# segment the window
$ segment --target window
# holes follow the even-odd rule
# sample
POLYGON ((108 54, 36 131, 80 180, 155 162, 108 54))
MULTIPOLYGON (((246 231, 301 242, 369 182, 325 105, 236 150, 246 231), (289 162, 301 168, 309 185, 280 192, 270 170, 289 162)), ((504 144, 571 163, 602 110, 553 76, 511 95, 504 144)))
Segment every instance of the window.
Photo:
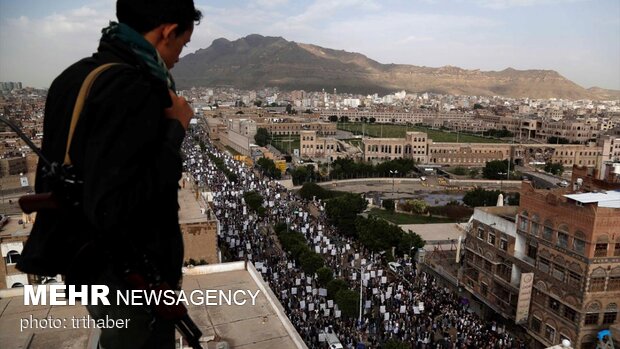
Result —
POLYGON ((576 236, 575 237, 573 240, 573 250, 578 253, 583 254, 585 250, 585 241, 580 239, 576 236))
POLYGON ((620 243, 615 243, 614 248, 614 256, 620 256, 620 243))
POLYGON ((605 277, 594 277, 590 279, 590 286, 589 291, 592 292, 597 292, 604 291, 605 285, 605 277))
POLYGON ((553 276, 557 279, 561 281, 564 281, 565 273, 565 268, 559 265, 555 264, 554 265, 553 272, 553 276))
POLYGON ((488 236, 487 242, 492 245, 495 245, 495 233, 490 232, 489 231, 488 236))
POLYGON ((478 227, 477 233, 477 237, 482 240, 484 240, 484 228, 480 227, 478 227))
POLYGON ((528 220, 526 218, 522 217, 521 218, 519 222, 519 229, 523 231, 527 231, 528 225, 528 220))
POLYGON ((552 227, 546 226, 544 226, 542 236, 544 240, 550 241, 552 240, 553 232, 553 231, 552 227))
POLYGON ((484 269, 486 269, 488 271, 492 271, 492 263, 489 261, 485 259, 484 262, 484 269))
POLYGON ((570 270, 568 272, 568 283, 573 286, 579 287, 581 286, 582 278, 580 274, 570 270))
POLYGON ((572 322, 575 322, 576 316, 576 311, 566 306, 564 308, 564 317, 572 322))
POLYGON ((539 263, 538 268, 542 271, 546 273, 549 273, 550 269, 550 261, 546 259, 541 257, 539 261, 539 263))
POLYGON ((617 312, 605 312, 603 316, 603 324, 611 324, 615 323, 617 316, 617 312))
POLYGON ((530 241, 527 248, 527 256, 533 259, 536 259, 537 257, 537 243, 532 241, 530 241))
POLYGON ((481 283, 481 293, 483 296, 487 296, 488 290, 488 285, 485 283, 481 283))
POLYGON ((607 290, 610 291, 616 291, 620 290, 620 276, 610 276, 608 283, 607 290))
POLYGON ((597 313, 593 313, 589 314, 586 314, 585 319, 585 325, 594 325, 598 324, 599 314, 597 313))
POLYGON ((542 323, 540 319, 536 317, 532 317, 532 319, 530 327, 534 332, 538 333, 540 332, 542 323))
POLYGON ((555 312, 559 312, 560 306, 560 302, 555 299, 551 297, 549 297, 549 303, 548 307, 555 312))
POLYGON ((545 331, 544 335, 546 339, 550 341, 552 344, 555 340, 555 329, 552 327, 548 325, 545 325, 545 331))
POLYGON ((508 242, 507 240, 502 238, 501 240, 500 238, 500 249, 506 251, 507 251, 508 247, 508 242))
POLYGON ((5 262, 7 265, 11 264, 15 264, 19 261, 20 257, 20 255, 17 251, 13 250, 12 250, 8 252, 6 257, 5 258, 5 262))
POLYGON ((558 246, 563 248, 567 248, 568 244, 568 236, 567 234, 562 232, 558 232, 558 239, 557 244, 558 246))
POLYGON ((606 257, 607 255, 607 243, 597 243, 595 249, 595 257, 606 257))

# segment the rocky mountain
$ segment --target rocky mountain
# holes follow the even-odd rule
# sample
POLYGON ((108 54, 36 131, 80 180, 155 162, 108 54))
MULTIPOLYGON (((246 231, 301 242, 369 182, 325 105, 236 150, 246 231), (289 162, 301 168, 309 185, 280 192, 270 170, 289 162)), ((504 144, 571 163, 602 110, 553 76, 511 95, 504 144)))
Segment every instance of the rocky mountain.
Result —
POLYGON ((551 70, 517 70, 510 68, 500 71, 467 70, 450 66, 435 68, 396 64, 381 64, 361 54, 324 48, 318 46, 288 41, 280 37, 266 37, 254 34, 231 42, 223 38, 215 40, 210 47, 184 56, 172 71, 180 88, 203 86, 220 87, 227 86, 245 89, 254 89, 266 87, 279 87, 285 90, 296 90, 319 91, 323 89, 330 91, 336 87, 340 92, 359 93, 389 93, 401 90, 411 92, 430 92, 459 95, 501 96, 512 97, 581 99, 585 98, 602 99, 620 92, 594 88, 587 90, 551 70))

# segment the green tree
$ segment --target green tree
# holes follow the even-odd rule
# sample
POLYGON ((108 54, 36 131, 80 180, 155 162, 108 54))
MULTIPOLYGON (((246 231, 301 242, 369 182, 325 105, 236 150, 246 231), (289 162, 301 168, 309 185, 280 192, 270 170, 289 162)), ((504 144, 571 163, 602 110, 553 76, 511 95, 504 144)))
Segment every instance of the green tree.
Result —
POLYGON ((500 193, 500 190, 485 190, 481 188, 476 188, 476 189, 468 191, 463 198, 463 202, 467 205, 471 207, 494 206, 497 204, 497 199, 500 193))
POLYGON ((338 122, 338 116, 334 115, 330 115, 329 117, 329 121, 332 122, 338 122))
POLYGON ((269 159, 262 157, 264 158, 260 158, 257 162, 257 165, 262 168, 263 173, 270 177, 271 178, 280 179, 281 177, 281 172, 276 166, 273 160, 269 159))
POLYGON ((551 136, 553 137, 548 137, 547 142, 549 144, 570 144, 570 142, 568 139, 561 137, 551 136))
POLYGON ((263 198, 258 192, 254 191, 249 191, 251 192, 245 192, 243 195, 245 202, 251 210, 257 211, 262 205, 264 199, 263 198))
POLYGON ((266 146, 269 142, 271 138, 271 136, 268 130, 264 128, 258 128, 257 131, 256 135, 254 137, 256 144, 260 146, 266 146))
POLYGON ((562 164, 558 162, 557 163, 547 162, 544 167, 544 171, 550 173, 554 175, 560 176, 564 173, 564 168, 562 164))
POLYGON ((415 200, 407 200, 407 202, 411 208, 411 212, 417 213, 418 214, 422 214, 426 212, 428 208, 428 204, 423 200, 417 199, 413 199, 415 200))
POLYGON ((254 105, 258 107, 261 107, 263 102, 260 100, 256 100, 255 102, 254 100, 254 105))
POLYGON ((457 167, 452 170, 452 172, 453 174, 461 176, 466 174, 466 169, 462 167, 457 167))
POLYGON ((310 252, 302 255, 300 257, 301 266, 304 271, 309 274, 313 274, 320 268, 324 266, 324 261, 322 257, 318 254, 314 252, 310 252))
POLYGON ((353 318, 357 316, 359 311, 359 293, 355 291, 350 290, 341 290, 336 294, 335 301, 338 305, 339 310, 341 310, 343 317, 353 318))
POLYGON ((326 199, 331 196, 331 192, 323 188, 315 183, 304 183, 302 187, 299 191, 300 197, 307 200, 312 200, 313 198, 320 199, 326 199))
POLYGON ((328 297, 333 298, 335 298, 337 294, 340 290, 344 290, 349 288, 347 284, 344 280, 340 279, 333 279, 327 283, 326 290, 327 288, 328 297))
POLYGON ((329 282, 333 280, 333 273, 331 269, 327 267, 323 266, 316 271, 317 277, 317 282, 322 286, 326 286, 329 282))
POLYGON ((468 173, 469 177, 473 179, 477 177, 480 171, 476 168, 471 168, 468 173))
POLYGON ((483 174, 484 178, 489 179, 497 180, 502 179, 507 179, 508 165, 508 160, 496 160, 492 161, 487 161, 483 170, 483 174))
POLYGON ((287 104, 286 109, 287 114, 290 114, 288 115, 292 114, 292 106, 291 104, 287 104))
POLYGON ((382 203, 383 208, 390 212, 394 212, 395 210, 395 204, 394 200, 390 199, 386 199, 388 200, 383 200, 382 203))
POLYGON ((357 236, 355 221, 358 214, 362 212, 367 206, 367 201, 358 194, 346 193, 345 194, 331 199, 327 202, 326 209, 326 213, 331 222, 336 226, 341 234, 348 236, 357 236))

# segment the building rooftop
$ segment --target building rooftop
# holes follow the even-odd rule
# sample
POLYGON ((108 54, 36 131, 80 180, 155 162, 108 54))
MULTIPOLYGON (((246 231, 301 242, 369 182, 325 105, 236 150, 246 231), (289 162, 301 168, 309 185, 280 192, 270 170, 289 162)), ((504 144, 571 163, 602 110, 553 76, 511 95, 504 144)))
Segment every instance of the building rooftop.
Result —
POLYGON ((593 203, 597 203, 598 207, 613 208, 620 208, 620 191, 604 191, 600 192, 594 192, 563 195, 568 198, 584 204, 593 203))
MULTIPOLYGON (((228 263, 200 266, 184 270, 183 289, 188 295, 195 290, 220 290, 227 291, 244 290, 259 291, 255 305, 251 305, 249 296, 245 296, 249 302, 245 305, 190 305, 188 309, 191 317, 203 334, 203 341, 216 337, 228 342, 231 348, 271 349, 276 348, 307 348, 300 336, 288 319, 282 306, 252 264, 243 262, 228 263)), ((82 328, 78 329, 71 328, 71 317, 82 317, 87 315, 86 308, 80 305, 70 306, 24 306, 23 301, 23 289, 0 290, 0 348, 46 348, 96 348, 98 334, 96 330, 82 328), (36 319, 52 318, 57 319, 67 319, 68 328, 52 329, 30 329, 20 330, 21 319, 29 319, 30 315, 36 319)), ((215 348, 216 341, 202 343, 204 349, 215 348)))

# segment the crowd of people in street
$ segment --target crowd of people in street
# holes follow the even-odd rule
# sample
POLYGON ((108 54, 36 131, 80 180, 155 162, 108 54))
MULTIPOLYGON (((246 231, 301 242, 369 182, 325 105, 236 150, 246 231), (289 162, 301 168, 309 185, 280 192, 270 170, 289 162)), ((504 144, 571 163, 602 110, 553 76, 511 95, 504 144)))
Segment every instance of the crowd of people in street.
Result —
POLYGON ((420 270, 411 256, 399 257, 397 261, 404 268, 394 271, 389 268, 382 254, 369 252, 354 239, 339 235, 325 214, 325 203, 318 200, 304 200, 275 181, 261 175, 259 171, 233 159, 231 155, 218 149, 199 127, 192 127, 183 146, 185 170, 207 194, 220 225, 218 236, 220 250, 231 260, 247 260, 252 262, 284 307, 290 320, 309 348, 327 348, 327 343, 320 341, 322 331, 334 331, 344 348, 357 348, 358 343, 364 343, 367 348, 382 348, 390 339, 405 343, 411 348, 487 348, 491 349, 526 348, 525 344, 517 340, 498 324, 483 320, 469 308, 469 304, 430 274, 420 270), (308 275, 280 245, 272 227, 278 223, 286 223, 288 229, 303 234, 310 249, 323 257, 326 266, 334 272, 334 278, 345 280, 351 290, 362 291, 362 316, 348 317, 343 315, 332 295, 328 295, 324 285, 319 285, 315 275, 308 275), (254 190, 264 198, 265 213, 261 215, 251 210, 244 201, 243 193, 254 190), (220 158, 229 171, 238 177, 234 184, 207 154, 220 158))

